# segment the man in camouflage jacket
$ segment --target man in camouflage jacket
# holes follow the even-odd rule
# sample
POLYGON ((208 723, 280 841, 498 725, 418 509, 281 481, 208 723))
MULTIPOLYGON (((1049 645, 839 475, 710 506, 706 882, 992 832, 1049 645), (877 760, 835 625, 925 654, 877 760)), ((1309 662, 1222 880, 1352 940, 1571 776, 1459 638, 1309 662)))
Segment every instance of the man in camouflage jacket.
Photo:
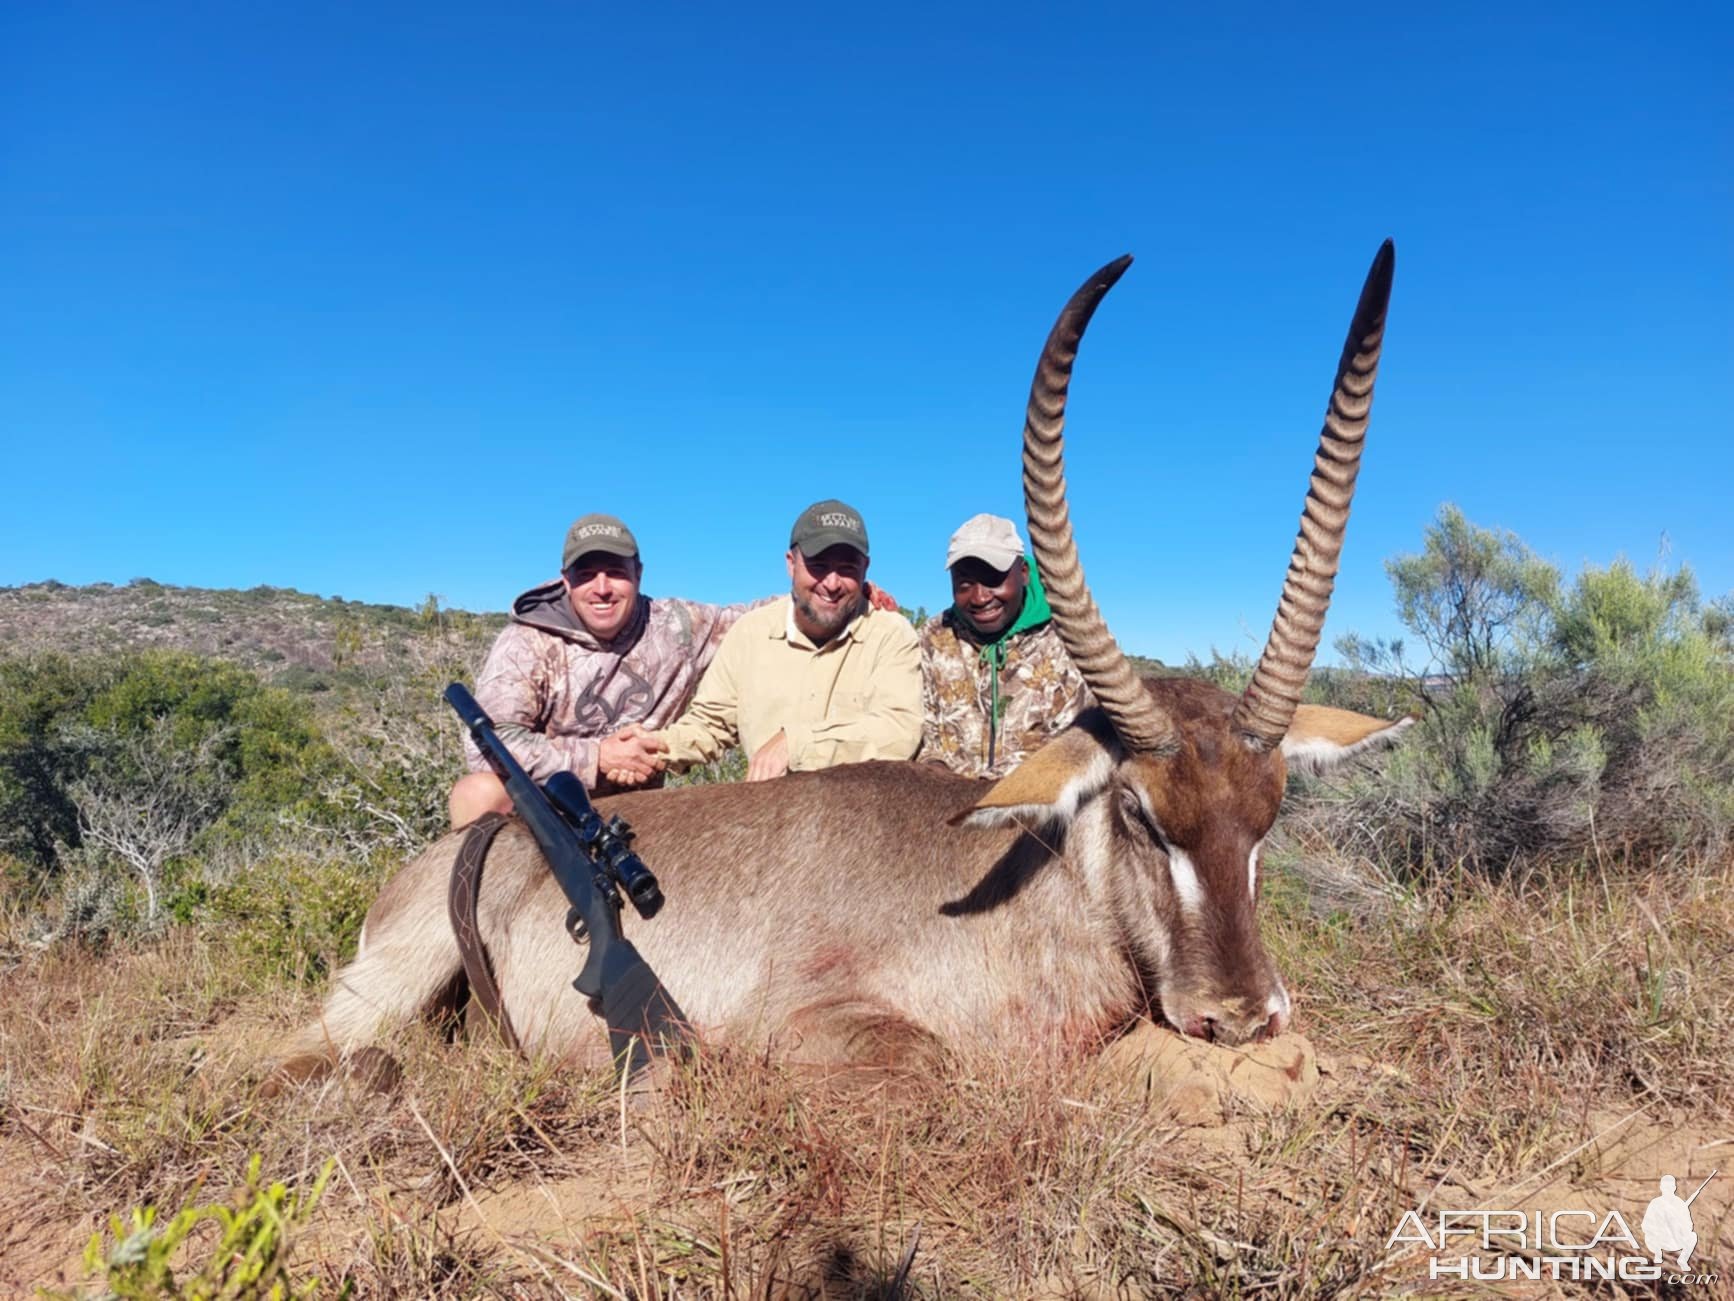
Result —
POLYGON ((1001 778, 1095 702, 1051 623, 1046 597, 1011 520, 986 514, 973 517, 953 535, 947 557, 954 597, 954 605, 919 629, 923 694, 923 761, 939 762, 966 776, 1001 778))
MULTIPOLYGON (((662 746, 642 733, 665 726, 679 716, 729 628, 753 605, 719 606, 677 599, 645 597, 638 588, 643 569, 633 533, 617 518, 593 513, 576 521, 567 534, 560 579, 528 590, 513 602, 511 622, 498 636, 483 665, 474 693, 513 755, 538 782, 562 770, 571 771, 593 792, 622 789, 629 774, 638 786, 661 784, 655 754, 662 746)), ((510 800, 474 745, 466 739, 467 774, 453 788, 450 810, 454 827, 464 825, 489 809, 511 812, 510 800)))

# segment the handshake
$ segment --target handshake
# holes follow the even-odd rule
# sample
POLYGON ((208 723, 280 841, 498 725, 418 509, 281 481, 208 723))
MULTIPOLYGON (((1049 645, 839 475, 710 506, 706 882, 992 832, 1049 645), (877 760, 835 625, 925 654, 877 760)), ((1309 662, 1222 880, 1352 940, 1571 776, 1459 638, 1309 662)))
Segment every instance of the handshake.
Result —
MULTIPOLYGON (((635 723, 603 739, 599 748, 598 773, 616 787, 629 787, 641 784, 667 768, 667 743, 658 735, 635 723)), ((780 777, 788 771, 789 749, 786 733, 780 729, 750 757, 746 781, 759 781, 780 777)))
POLYGON ((666 768, 666 742, 637 723, 633 723, 613 735, 603 738, 600 744, 597 767, 600 775, 615 786, 628 787, 641 784, 666 768))

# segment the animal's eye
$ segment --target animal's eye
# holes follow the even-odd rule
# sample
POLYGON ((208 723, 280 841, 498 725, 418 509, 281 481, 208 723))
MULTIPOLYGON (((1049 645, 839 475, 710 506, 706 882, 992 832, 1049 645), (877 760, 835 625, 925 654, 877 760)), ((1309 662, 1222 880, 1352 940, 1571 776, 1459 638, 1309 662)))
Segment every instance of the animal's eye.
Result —
POLYGON ((1142 801, 1130 789, 1121 792, 1121 804, 1128 820, 1143 828, 1149 834, 1156 846, 1166 852, 1169 844, 1161 829, 1147 811, 1142 801))

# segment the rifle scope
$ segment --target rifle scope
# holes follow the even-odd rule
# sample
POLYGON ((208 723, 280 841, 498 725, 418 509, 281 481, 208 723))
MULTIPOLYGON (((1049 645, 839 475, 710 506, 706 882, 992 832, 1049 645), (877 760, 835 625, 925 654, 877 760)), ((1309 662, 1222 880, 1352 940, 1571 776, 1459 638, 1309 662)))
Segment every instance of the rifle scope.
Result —
POLYGON ((656 877, 630 848, 631 830, 617 814, 603 823, 579 780, 571 772, 559 772, 550 777, 542 786, 547 796, 606 873, 623 887, 639 915, 648 921, 662 907, 664 898, 656 877))

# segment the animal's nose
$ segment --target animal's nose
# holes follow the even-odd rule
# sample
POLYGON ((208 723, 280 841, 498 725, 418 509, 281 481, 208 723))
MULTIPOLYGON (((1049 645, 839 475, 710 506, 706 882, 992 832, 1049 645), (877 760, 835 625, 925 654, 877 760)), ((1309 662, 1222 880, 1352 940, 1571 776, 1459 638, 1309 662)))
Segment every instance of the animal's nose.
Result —
POLYGON ((1213 1043, 1218 1037, 1220 1022, 1216 1016, 1195 1015, 1188 1018, 1182 1027, 1183 1033, 1190 1037, 1202 1039, 1213 1043))
POLYGON ((1250 1042, 1261 1042, 1280 1035, 1288 1026, 1288 1016, 1284 1011, 1271 1012, 1264 1020, 1251 1019, 1243 1022, 1214 1015, 1194 1015, 1188 1018, 1182 1028, 1188 1036, 1211 1042, 1232 1045, 1250 1042))

